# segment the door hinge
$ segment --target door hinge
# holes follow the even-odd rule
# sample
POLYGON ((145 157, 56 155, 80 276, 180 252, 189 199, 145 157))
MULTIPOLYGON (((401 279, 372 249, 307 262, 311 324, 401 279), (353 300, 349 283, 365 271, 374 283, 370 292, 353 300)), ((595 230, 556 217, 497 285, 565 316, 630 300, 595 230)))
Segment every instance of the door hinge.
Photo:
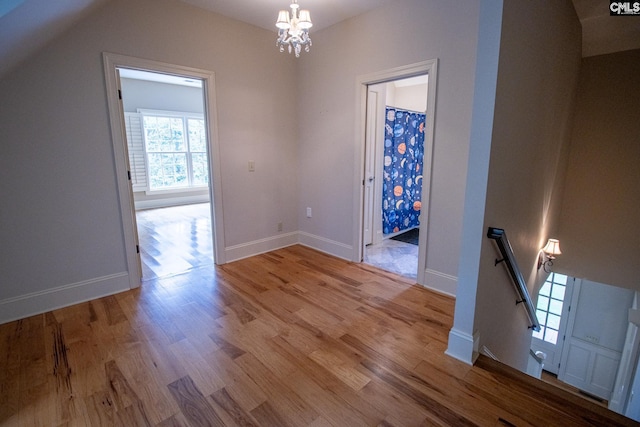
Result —
POLYGON ((118 96, 121 101, 122 99, 122 93, 120 89, 118 91, 118 96))
POLYGON ((140 253, 140 249, 139 245, 136 245, 136 253, 138 254, 140 253))
POLYGON ((130 182, 132 178, 131 175, 131 171, 127 171, 128 179, 130 182))

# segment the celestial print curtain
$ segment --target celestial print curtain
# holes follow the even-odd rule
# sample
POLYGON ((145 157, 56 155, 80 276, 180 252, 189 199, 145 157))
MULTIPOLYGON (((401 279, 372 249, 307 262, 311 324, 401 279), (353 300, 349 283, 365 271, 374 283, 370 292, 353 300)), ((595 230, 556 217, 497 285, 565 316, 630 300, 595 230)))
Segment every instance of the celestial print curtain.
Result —
POLYGON ((419 226, 419 218, 421 207, 421 199, 423 171, 425 114, 395 108, 386 107, 384 154, 383 187, 383 234, 394 233, 419 226))

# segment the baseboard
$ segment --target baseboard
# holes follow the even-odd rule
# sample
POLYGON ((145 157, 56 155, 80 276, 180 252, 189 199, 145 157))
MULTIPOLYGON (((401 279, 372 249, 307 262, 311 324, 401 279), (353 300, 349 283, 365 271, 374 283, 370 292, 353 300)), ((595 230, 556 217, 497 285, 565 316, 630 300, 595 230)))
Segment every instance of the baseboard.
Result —
POLYGON ((7 299, 0 301, 0 324, 20 319, 91 300, 124 291, 129 290, 129 272, 122 272, 45 290, 7 299))
POLYGON ((468 364, 473 365, 478 356, 478 348, 479 338, 477 334, 471 335, 455 329, 455 327, 450 330, 448 342, 448 347, 445 353, 449 356, 468 364))
POLYGON ((296 244, 298 243, 298 232, 292 232, 290 233, 282 234, 275 236, 241 244, 227 247, 225 249, 225 258, 226 262, 230 262, 246 258, 296 244))
POLYGON ((136 200, 134 202, 135 210, 142 210, 177 206, 201 203, 209 203, 209 194, 204 194, 202 195, 197 195, 182 197, 170 197, 158 199, 136 200))
POLYGON ((299 232, 299 238, 298 243, 328 254, 350 261, 353 261, 353 246, 345 244, 319 236, 304 232, 299 232))
POLYGON ((450 275, 435 270, 429 269, 425 269, 425 283, 422 285, 424 286, 444 294, 454 297, 456 296, 457 286, 457 277, 450 275))

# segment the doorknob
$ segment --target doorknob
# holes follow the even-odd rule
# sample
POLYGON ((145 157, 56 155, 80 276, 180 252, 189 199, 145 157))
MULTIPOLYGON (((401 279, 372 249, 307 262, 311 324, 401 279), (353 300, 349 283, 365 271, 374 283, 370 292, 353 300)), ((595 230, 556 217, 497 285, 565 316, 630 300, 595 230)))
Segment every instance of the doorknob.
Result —
POLYGON ((369 182, 373 182, 374 181, 374 177, 369 177, 368 180, 369 182))

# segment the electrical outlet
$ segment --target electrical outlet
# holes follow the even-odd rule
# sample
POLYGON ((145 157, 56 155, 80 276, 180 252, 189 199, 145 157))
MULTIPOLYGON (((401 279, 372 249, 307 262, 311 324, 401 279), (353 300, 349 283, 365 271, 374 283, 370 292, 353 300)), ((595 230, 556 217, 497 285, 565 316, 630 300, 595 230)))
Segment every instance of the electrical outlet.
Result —
POLYGON ((307 207, 306 210, 306 214, 307 218, 311 218, 312 216, 312 211, 311 207, 307 207))
POLYGON ((283 223, 281 222, 280 221, 277 225, 277 231, 283 231, 283 223))

